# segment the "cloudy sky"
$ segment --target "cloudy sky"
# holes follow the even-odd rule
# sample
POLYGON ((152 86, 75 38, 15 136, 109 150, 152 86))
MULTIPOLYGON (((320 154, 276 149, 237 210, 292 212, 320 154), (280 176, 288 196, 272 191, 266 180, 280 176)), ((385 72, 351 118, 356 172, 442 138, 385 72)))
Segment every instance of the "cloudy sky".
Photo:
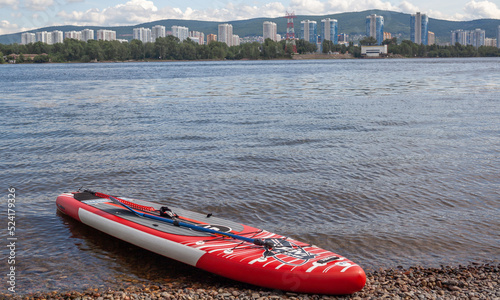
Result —
POLYGON ((130 25, 162 19, 181 19, 221 21, 248 19, 258 17, 268 17, 272 18, 283 16, 286 11, 293 12, 298 15, 319 15, 375 9, 381 9, 409 13, 422 12, 433 18, 452 20, 468 20, 484 18, 500 19, 500 0, 273 0, 217 0, 213 1, 201 0, 133 0, 125 1, 111 0, 107 1, 99 0, 0 0, 0 34, 12 33, 55 25, 80 25, 84 26, 93 25, 103 26, 130 25))

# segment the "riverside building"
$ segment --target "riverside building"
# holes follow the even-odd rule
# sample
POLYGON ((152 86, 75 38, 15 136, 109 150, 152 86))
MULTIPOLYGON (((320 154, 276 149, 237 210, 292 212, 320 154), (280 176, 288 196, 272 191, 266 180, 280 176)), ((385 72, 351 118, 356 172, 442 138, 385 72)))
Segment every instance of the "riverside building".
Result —
POLYGON ((219 24, 218 27, 218 41, 221 42, 226 43, 228 46, 232 46, 233 44, 233 26, 230 24, 226 24, 219 24))
POLYGON ((335 19, 326 18, 328 19, 325 19, 321 20, 321 25, 322 39, 325 40, 329 40, 333 42, 333 44, 338 44, 338 21, 335 19))
POLYGON ((59 43, 63 43, 64 37, 64 33, 61 31, 60 31, 57 30, 50 33, 52 36, 52 43, 54 44, 59 43))
POLYGON ((155 42, 157 38, 162 37, 166 37, 166 26, 156 25, 152 27, 151 32, 151 36, 152 42, 155 42))
POLYGON ((382 44, 384 35, 384 20, 383 16, 377 16, 376 14, 372 14, 372 15, 366 17, 366 34, 367 36, 375 38, 377 40, 377 44, 380 45, 382 44))
POLYGON ((36 37, 35 33, 23 33, 21 36, 21 44, 25 45, 31 43, 35 43, 36 41, 36 37))
POLYGON ((277 24, 273 22, 272 22, 267 21, 263 22, 263 39, 265 40, 268 38, 274 41, 278 41, 277 34, 277 24))
POLYGON ((69 31, 64 33, 64 39, 69 39, 82 40, 82 32, 80 31, 69 31))
POLYGON ((52 35, 50 34, 46 31, 41 31, 43 32, 36 32, 36 41, 39 42, 50 44, 52 44, 52 35))
POLYGON ((81 31, 81 40, 87 42, 89 40, 93 40, 94 38, 94 30, 90 29, 85 29, 81 31))
POLYGON ((475 29, 475 30, 469 32, 470 38, 470 44, 477 48, 478 48, 485 45, 485 30, 479 29, 475 29))
POLYGON ((410 37, 412 42, 419 44, 428 45, 428 26, 429 22, 427 14, 422 14, 418 11, 416 14, 412 14, 410 18, 410 37))
POLYGON ((148 28, 140 27, 142 28, 134 28, 133 31, 133 39, 136 39, 141 41, 144 43, 152 42, 152 30, 148 28))
POLYGON ((189 38, 195 42, 201 45, 205 44, 204 43, 204 34, 203 32, 195 31, 190 31, 189 34, 189 38))
POLYGON ((217 35, 213 34, 208 34, 207 37, 207 45, 211 43, 212 42, 218 41, 217 40, 217 35))
POLYGON ((97 40, 111 41, 116 40, 116 32, 111 30, 101 29, 102 30, 97 30, 97 40))
POLYGON ((301 21, 301 31, 302 39, 314 44, 317 44, 318 37, 317 32, 317 23, 316 21, 304 20, 305 21, 301 21))
POLYGON ((452 31, 451 36, 451 44, 454 45, 457 43, 463 45, 472 45, 477 48, 485 45, 485 30, 480 29, 476 29, 472 31, 458 30, 452 31))
POLYGON ((189 37, 189 31, 188 27, 180 26, 175 26, 175 25, 171 27, 172 33, 172 35, 178 38, 181 42, 185 40, 189 37))
POLYGON ((500 48, 500 25, 498 26, 497 35, 497 48, 500 48))

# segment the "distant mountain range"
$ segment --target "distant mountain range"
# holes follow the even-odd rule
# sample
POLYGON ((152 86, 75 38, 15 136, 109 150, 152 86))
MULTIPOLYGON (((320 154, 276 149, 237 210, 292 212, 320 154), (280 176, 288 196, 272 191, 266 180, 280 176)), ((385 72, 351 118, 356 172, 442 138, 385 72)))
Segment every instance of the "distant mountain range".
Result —
MULTIPOLYGON (((211 34, 217 34, 218 28, 218 24, 225 23, 233 24, 233 33, 241 37, 252 36, 262 36, 263 32, 263 21, 271 21, 276 23, 278 28, 278 33, 284 37, 286 33, 287 21, 284 17, 279 18, 257 18, 245 20, 223 22, 201 21, 168 19, 128 26, 105 27, 103 26, 54 26, 41 28, 25 32, 51 31, 58 30, 65 32, 74 30, 79 31, 87 28, 95 30, 102 29, 110 29, 116 31, 117 38, 131 40, 132 38, 133 28, 141 27, 150 28, 156 25, 161 25, 166 27, 168 32, 173 25, 183 26, 188 27, 190 31, 198 31, 202 32, 206 35, 211 34)), ((392 33, 393 37, 397 36, 399 41, 410 38, 410 14, 390 11, 378 10, 368 10, 360 12, 352 12, 319 16, 301 15, 297 15, 294 24, 296 37, 300 37, 300 22, 303 20, 310 20, 318 22, 318 30, 320 30, 321 20, 325 18, 332 18, 338 20, 339 28, 339 33, 346 33, 350 35, 365 35, 365 20, 367 15, 374 14, 383 16, 385 22, 384 27, 384 31, 392 33)), ((481 19, 469 21, 451 21, 429 18, 429 30, 435 33, 437 43, 444 43, 450 41, 450 35, 451 31, 459 29, 468 30, 473 30, 479 28, 486 31, 486 37, 492 38, 496 38, 500 20, 496 19, 481 19)), ((0 35, 0 43, 5 44, 20 43, 22 31, 19 33, 0 35)))

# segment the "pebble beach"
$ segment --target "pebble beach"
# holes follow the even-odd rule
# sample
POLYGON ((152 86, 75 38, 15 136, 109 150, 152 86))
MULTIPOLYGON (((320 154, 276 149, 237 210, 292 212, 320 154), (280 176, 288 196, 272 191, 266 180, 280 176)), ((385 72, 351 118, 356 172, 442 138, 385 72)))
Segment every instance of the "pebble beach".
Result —
POLYGON ((184 280, 166 282, 132 283, 117 287, 107 288, 90 288, 84 291, 55 291, 22 295, 0 294, 0 299, 67 299, 84 300, 88 299, 107 300, 122 300, 145 299, 157 300, 162 299, 184 299, 188 300, 203 299, 222 299, 226 300, 241 299, 255 300, 278 299, 357 299, 488 299, 500 299, 500 264, 482 264, 465 266, 432 268, 414 267, 405 269, 401 268, 373 271, 367 272, 367 281, 365 287, 360 291, 351 295, 337 296, 302 294, 260 288, 220 278, 206 282, 191 282, 184 280))

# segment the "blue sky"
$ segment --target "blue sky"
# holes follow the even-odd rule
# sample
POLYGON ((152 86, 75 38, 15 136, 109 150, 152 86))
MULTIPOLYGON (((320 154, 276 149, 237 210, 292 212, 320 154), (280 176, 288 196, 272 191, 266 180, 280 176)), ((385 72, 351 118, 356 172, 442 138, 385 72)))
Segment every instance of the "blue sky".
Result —
POLYGON ((0 0, 0 34, 19 32, 54 25, 79 25, 83 26, 96 25, 102 26, 133 25, 146 22, 164 19, 188 19, 195 20, 226 21, 265 17, 272 18, 282 16, 288 11, 292 11, 299 15, 319 15, 375 9, 380 9, 412 13, 419 11, 425 13, 432 18, 452 20, 468 20, 484 18, 500 19, 500 0, 268 0, 218 0, 214 1, 194 0, 189 1, 175 0, 133 0, 123 1, 113 0, 109 1, 89 0, 0 0))

